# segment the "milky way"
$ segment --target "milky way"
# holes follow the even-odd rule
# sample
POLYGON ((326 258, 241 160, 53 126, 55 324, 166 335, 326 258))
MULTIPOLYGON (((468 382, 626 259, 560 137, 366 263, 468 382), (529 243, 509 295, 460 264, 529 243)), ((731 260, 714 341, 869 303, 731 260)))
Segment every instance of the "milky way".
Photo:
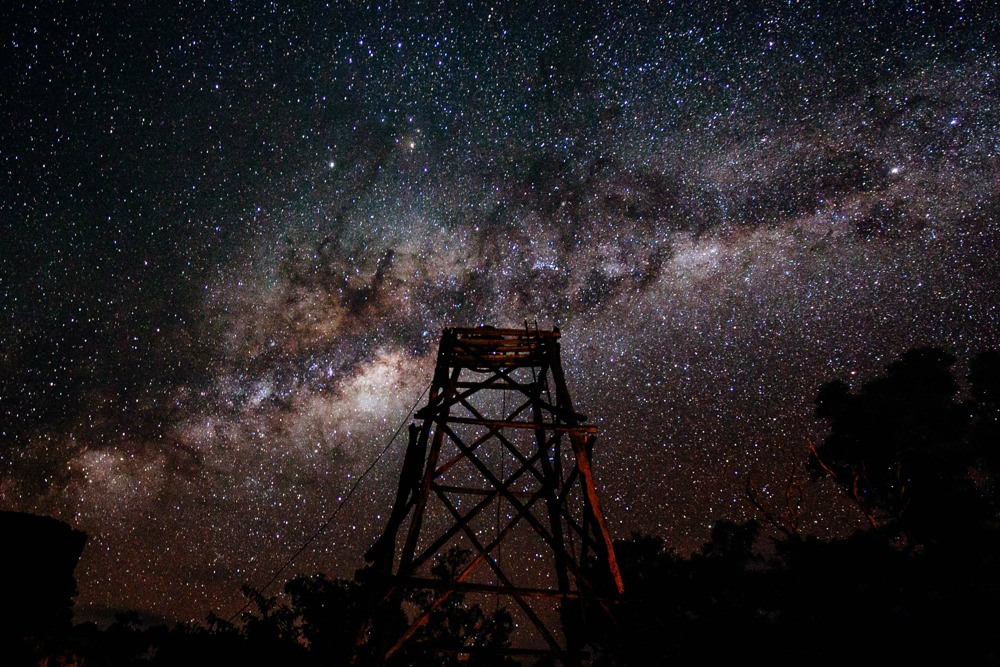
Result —
MULTIPOLYGON (((962 357, 999 344, 1000 136, 999 17, 989 3, 656 3, 645 10, 612 1, 569 12, 530 2, 511 10, 479 3, 288 4, 181 3, 179 7, 120 6, 92 12, 43 1, 15 8, 4 21, 0 294, 0 507, 57 516, 90 535, 78 573, 77 617, 101 619, 124 607, 173 621, 236 612, 242 584, 260 585, 331 515, 428 386, 440 330, 447 325, 558 326, 574 402, 602 429, 595 459, 611 528, 618 538, 637 530, 662 536, 682 554, 700 545, 716 518, 752 519, 747 486, 780 511, 789 478, 804 481, 807 439, 823 437, 810 403, 822 381, 869 378, 910 346, 943 344, 962 357)), ((350 575, 379 531, 393 495, 404 441, 389 449, 334 521, 287 571, 350 575)), ((829 486, 815 484, 805 494, 799 517, 806 529, 825 538, 850 530, 859 520, 829 486)))

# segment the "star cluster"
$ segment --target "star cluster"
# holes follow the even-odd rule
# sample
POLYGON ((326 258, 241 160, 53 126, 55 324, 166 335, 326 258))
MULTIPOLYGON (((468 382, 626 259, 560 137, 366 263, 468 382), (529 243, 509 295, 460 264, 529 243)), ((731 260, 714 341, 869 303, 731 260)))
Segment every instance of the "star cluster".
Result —
MULTIPOLYGON (((447 325, 559 326, 574 401, 601 429, 596 464, 613 533, 655 532, 682 553, 704 542, 716 518, 750 519, 747 485, 779 504, 789 478, 802 477, 807 438, 823 436, 810 405, 820 382, 869 377, 910 346, 943 344, 962 356, 998 345, 1000 139, 999 15, 987 2, 589 3, 573 11, 548 3, 227 3, 210 1, 92 8, 49 1, 16 5, 4 22, 0 224, 0 506, 61 517, 91 535, 78 573, 80 617, 101 618, 122 607, 181 621, 237 610, 242 583, 263 583, 329 516, 390 439, 429 383, 440 331, 447 325)), ((349 575, 379 531, 393 495, 404 444, 400 438, 292 570, 349 575)), ((815 485, 807 495, 801 517, 817 535, 838 535, 858 520, 829 487, 815 485)))

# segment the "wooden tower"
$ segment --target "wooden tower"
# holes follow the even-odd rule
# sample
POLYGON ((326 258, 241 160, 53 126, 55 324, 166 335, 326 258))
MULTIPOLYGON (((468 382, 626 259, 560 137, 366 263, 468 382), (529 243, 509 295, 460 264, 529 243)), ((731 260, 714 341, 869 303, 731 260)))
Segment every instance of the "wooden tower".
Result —
POLYGON ((622 594, 622 584, 611 541, 599 504, 591 464, 596 428, 573 409, 560 361, 558 331, 481 328, 448 328, 443 333, 427 405, 415 414, 394 505, 382 535, 365 555, 370 567, 362 572, 373 591, 371 619, 359 636, 372 663, 383 664, 418 639, 424 626, 458 597, 485 610, 505 609, 516 629, 501 646, 453 637, 430 650, 457 652, 459 662, 479 650, 498 655, 550 657, 558 664, 579 665, 585 640, 565 618, 597 615, 622 594))

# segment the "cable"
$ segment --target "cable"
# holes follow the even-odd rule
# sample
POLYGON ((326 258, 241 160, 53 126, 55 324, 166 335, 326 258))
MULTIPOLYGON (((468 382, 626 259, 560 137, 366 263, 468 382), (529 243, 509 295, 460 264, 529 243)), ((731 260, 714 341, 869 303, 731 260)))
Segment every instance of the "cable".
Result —
MULTIPOLYGON (((365 471, 361 474, 333 512, 317 530, 294 552, 264 585, 258 592, 262 595, 291 564, 298 556, 302 554, 333 521, 361 483, 388 451, 409 420, 418 403, 429 390, 425 389, 417 398, 412 405, 401 423, 387 444, 365 471)), ((228 619, 230 623, 251 606, 253 600, 249 600, 228 619)))

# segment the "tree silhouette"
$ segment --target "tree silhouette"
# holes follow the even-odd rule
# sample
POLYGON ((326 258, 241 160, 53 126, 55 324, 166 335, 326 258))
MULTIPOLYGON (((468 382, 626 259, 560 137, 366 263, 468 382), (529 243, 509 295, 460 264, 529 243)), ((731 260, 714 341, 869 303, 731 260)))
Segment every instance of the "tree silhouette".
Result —
POLYGON ((1000 350, 988 350, 978 355, 971 361, 969 380, 974 403, 974 419, 972 435, 972 452, 976 459, 976 463, 985 473, 983 484, 995 516, 1000 506, 1000 350))
POLYGON ((307 645, 310 664, 336 665, 349 664, 354 647, 358 616, 361 612, 362 602, 359 584, 348 580, 331 580, 320 574, 296 578, 286 583, 285 590, 291 599, 291 606, 298 622, 300 638, 307 645))
MULTIPOLYGON (((487 614, 479 604, 467 604, 464 593, 454 592, 432 612, 428 620, 394 658, 392 665, 459 665, 471 667, 492 667, 511 666, 519 664, 499 654, 499 650, 507 647, 514 627, 513 619, 505 609, 499 608, 492 614, 487 614)), ((468 549, 454 547, 440 556, 431 570, 434 576, 443 580, 453 580, 469 561, 472 554, 468 549)), ((434 590, 415 592, 411 600, 423 609, 437 596, 434 590)))
POLYGON ((811 469, 818 475, 829 473, 864 510, 873 524, 893 535, 902 534, 909 544, 930 540, 958 518, 956 514, 968 509, 969 489, 963 476, 970 451, 967 436, 969 425, 969 406, 957 401, 958 385, 951 370, 956 358, 940 348, 925 348, 908 351, 887 367, 885 375, 865 382, 855 394, 844 381, 836 380, 821 386, 816 401, 816 417, 829 420, 830 434, 811 456, 811 469))
POLYGON ((55 657, 71 625, 72 601, 77 592, 74 570, 84 548, 86 535, 55 519, 16 512, 1 511, 0 516, 0 571, 5 579, 0 597, 0 661, 9 660, 11 665, 20 662, 27 664, 55 657))

